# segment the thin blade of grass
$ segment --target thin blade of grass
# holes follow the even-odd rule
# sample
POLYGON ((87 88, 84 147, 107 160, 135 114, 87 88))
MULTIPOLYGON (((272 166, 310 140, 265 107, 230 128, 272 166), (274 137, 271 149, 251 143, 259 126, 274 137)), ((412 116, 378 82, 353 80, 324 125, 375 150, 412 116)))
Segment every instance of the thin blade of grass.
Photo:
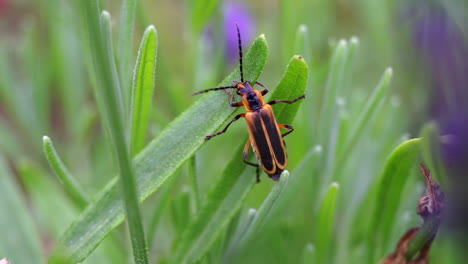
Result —
POLYGON ((426 166, 428 166, 429 170, 433 172, 433 176, 443 187, 448 183, 447 174, 446 174, 442 158, 441 149, 441 138, 439 134, 439 130, 436 123, 432 122, 427 124, 422 128, 421 132, 422 146, 422 153, 426 166))
MULTIPOLYGON (((226 103, 226 93, 209 93, 203 96, 190 108, 173 121, 168 127, 141 152, 134 159, 135 174, 138 189, 139 201, 143 201, 154 192, 188 159, 205 143, 204 136, 219 128, 235 110, 226 103)), ((123 205, 121 190, 117 184, 117 178, 113 178, 104 188, 64 235, 52 254, 52 258, 62 258, 71 263, 83 261, 105 237, 125 219, 125 213, 123 205)), ((254 81, 258 78, 266 60, 267 52, 267 44, 263 34, 254 43, 245 57, 244 66, 246 79, 254 81)), ((219 86, 226 86, 239 78, 239 70, 235 69, 219 86)))
POLYGON ((155 82, 156 59, 157 53, 157 42, 158 44, 157 32, 154 26, 149 26, 145 31, 140 46, 134 72, 134 76, 132 88, 132 98, 130 110, 131 112, 131 153, 133 157, 144 147, 150 115, 152 98, 155 82))
POLYGON ((193 32, 199 32, 205 25, 212 16, 213 12, 215 11, 216 7, 218 4, 218 0, 197 0, 195 1, 190 1, 188 2, 192 2, 191 8, 190 13, 191 11, 191 23, 193 32))
POLYGON ((317 247, 317 263, 329 263, 330 242, 332 241, 332 236, 333 226, 335 222, 335 210, 339 187, 338 183, 335 182, 330 185, 328 190, 324 198, 318 215, 317 230, 316 249, 317 247))
POLYGON ((133 50, 133 35, 137 2, 136 0, 123 0, 122 4, 119 31, 118 56, 119 54, 119 76, 121 81, 122 89, 122 94, 124 105, 124 113, 126 113, 129 107, 131 90, 131 79, 132 74, 131 70, 131 66, 133 50))
POLYGON ((31 217, 28 213, 28 209, 26 203, 23 198, 20 189, 14 181, 12 173, 7 169, 7 165, 1 155, 0 157, 0 206, 1 210, 0 225, 2 232, 0 240, 0 257, 7 257, 13 263, 45 263, 41 252, 38 232, 35 228, 31 217))
MULTIPOLYGON (((340 155, 341 159, 345 158, 349 155, 361 136, 361 134, 364 129, 368 124, 378 105, 384 100, 384 96, 386 91, 389 86, 393 73, 392 68, 387 68, 383 74, 379 82, 372 93, 372 94, 364 107, 352 129, 344 145, 343 150, 340 155)), ((342 164, 343 159, 342 161, 338 164, 342 164)))
POLYGON ((45 136, 43 138, 43 146, 46 157, 49 162, 49 164, 59 179, 64 185, 66 190, 72 197, 78 206, 83 209, 87 206, 89 200, 86 194, 78 183, 75 179, 71 174, 65 165, 56 151, 49 137, 45 136))
POLYGON ((255 215, 255 217, 252 222, 247 228, 243 234, 243 236, 240 242, 241 245, 244 244, 252 238, 256 233, 260 231, 266 221, 270 218, 272 209, 275 205, 275 202, 280 198, 283 191, 289 180, 290 176, 288 171, 285 171, 281 174, 280 181, 273 187, 268 196, 264 201, 255 215))
POLYGON ((369 233, 368 246, 370 261, 369 263, 376 261, 376 257, 382 256, 383 250, 388 250, 389 239, 395 220, 398 207, 402 198, 401 195, 403 188, 408 180, 411 171, 418 163, 418 159, 421 152, 421 139, 417 138, 406 141, 397 147, 390 155, 385 165, 384 169, 377 182, 374 209, 370 226, 369 233))

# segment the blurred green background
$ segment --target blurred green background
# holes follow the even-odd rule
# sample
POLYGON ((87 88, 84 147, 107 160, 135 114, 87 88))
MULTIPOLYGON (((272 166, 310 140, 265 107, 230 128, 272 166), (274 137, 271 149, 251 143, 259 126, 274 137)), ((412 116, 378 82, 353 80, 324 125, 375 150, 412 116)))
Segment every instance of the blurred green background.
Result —
MULTIPOLYGON (((254 230, 254 238, 235 243, 243 224, 248 226, 249 209, 261 207, 275 183, 262 174, 262 180, 242 200, 242 205, 199 261, 205 263, 374 263, 392 251, 403 232, 422 222, 415 212, 417 200, 425 188, 416 162, 407 175, 409 184, 401 186, 402 192, 394 219, 387 219, 393 227, 385 247, 373 249, 366 241, 375 234, 367 233, 374 209, 376 183, 392 150, 406 139, 418 137, 422 125, 435 118, 443 126, 452 114, 467 110, 456 106, 467 102, 466 78, 467 32, 467 4, 462 1, 384 1, 362 0, 230 1, 200 0, 196 1, 137 1, 133 26, 123 19, 122 3, 118 1, 100 1, 99 6, 110 13, 115 58, 125 103, 129 103, 134 66, 143 32, 151 23, 158 31, 156 78, 146 142, 150 142, 171 122, 200 98, 187 96, 199 90, 215 87, 237 64, 237 41, 234 22, 239 22, 245 52, 257 36, 264 33, 270 51, 264 69, 258 80, 273 90, 279 82, 291 57, 297 54, 303 55, 309 67, 307 95, 293 123, 297 130, 286 138, 291 176, 306 180, 293 185, 296 189, 285 192, 275 203, 275 208, 262 225, 254 230), (392 74, 391 85, 371 108, 364 127, 357 131, 355 126, 381 77, 389 66, 392 74), (325 196, 339 186, 328 216, 324 211, 325 196), (340 62, 340 44, 345 55, 340 62), (129 33, 125 25, 133 27, 133 33, 129 33), (334 65, 333 57, 342 65, 334 65)), ((118 172, 111 141, 96 100, 94 75, 89 50, 84 17, 77 2, 54 0, 0 0, 0 183, 2 216, 0 221, 0 257, 8 257, 15 263, 45 263, 62 235, 83 210, 71 197, 51 170, 43 152, 42 137, 48 135, 68 169, 91 200, 118 172)), ((195 170, 199 181, 202 204, 210 202, 207 196, 231 159, 241 159, 234 150, 244 143, 247 133, 244 121, 238 121, 225 134, 206 143, 189 163, 181 166, 161 188, 140 205, 152 263, 172 263, 186 228, 200 209, 190 174, 195 170)), ((84 263, 129 263, 133 259, 126 225, 120 225, 84 263)), ((460 263, 457 245, 442 228, 433 246, 431 263, 460 263)))

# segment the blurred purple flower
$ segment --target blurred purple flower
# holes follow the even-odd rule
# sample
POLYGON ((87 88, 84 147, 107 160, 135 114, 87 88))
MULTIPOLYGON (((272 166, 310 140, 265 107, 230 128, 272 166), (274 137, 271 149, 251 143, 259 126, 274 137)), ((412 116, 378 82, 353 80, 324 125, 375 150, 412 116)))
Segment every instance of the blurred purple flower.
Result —
POLYGON ((460 28, 449 15, 442 5, 438 5, 436 1, 416 1, 417 7, 412 9, 418 11, 413 28, 414 45, 429 73, 432 93, 429 101, 430 105, 431 116, 438 121, 442 134, 450 135, 450 142, 443 145, 442 152, 447 169, 448 175, 452 183, 450 208, 450 219, 452 227, 468 230, 468 201, 466 195, 468 184, 468 43, 464 38, 460 28))
POLYGON ((224 6, 224 26, 225 52, 227 60, 231 63, 237 62, 239 57, 238 54, 238 48, 237 33, 235 23, 238 23, 241 34, 243 50, 245 54, 247 45, 252 41, 254 35, 255 29, 255 23, 254 18, 246 5, 242 3, 227 2, 224 6))

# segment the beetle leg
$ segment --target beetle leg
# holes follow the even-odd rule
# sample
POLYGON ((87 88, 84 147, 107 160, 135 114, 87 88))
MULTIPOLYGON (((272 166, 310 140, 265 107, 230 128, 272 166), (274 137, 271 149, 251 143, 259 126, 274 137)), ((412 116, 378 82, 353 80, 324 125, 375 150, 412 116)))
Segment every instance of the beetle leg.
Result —
POLYGON ((283 103, 291 104, 296 102, 301 99, 304 99, 305 97, 305 95, 303 95, 291 101, 287 100, 274 100, 267 103, 271 105, 282 102, 283 103))
POLYGON ((267 87, 262 84, 258 82, 255 83, 257 84, 264 88, 263 92, 262 90, 261 93, 263 95, 267 94, 269 90, 268 91, 267 87))
POLYGON ((230 106, 234 107, 238 107, 243 106, 242 100, 241 102, 235 102, 233 103, 232 101, 234 96, 232 92, 229 90, 225 89, 224 91, 228 94, 230 95, 230 97, 229 102, 230 106))
POLYGON ((225 133, 228 128, 231 124, 239 119, 239 118, 244 117, 245 117, 245 113, 241 113, 241 114, 236 115, 226 126, 224 129, 216 133, 209 135, 205 136, 205 140, 208 140, 212 138, 221 134, 225 133))
POLYGON ((282 135, 283 138, 287 135, 293 132, 294 131, 294 127, 290 125, 284 124, 278 124, 278 127, 290 130, 285 133, 283 134, 282 135))
POLYGON ((248 139, 244 148, 243 153, 243 161, 247 164, 256 167, 256 182, 258 183, 260 182, 260 178, 259 176, 260 174, 259 169, 259 165, 248 161, 247 159, 248 153, 248 151, 250 147, 251 143, 250 139, 248 139))

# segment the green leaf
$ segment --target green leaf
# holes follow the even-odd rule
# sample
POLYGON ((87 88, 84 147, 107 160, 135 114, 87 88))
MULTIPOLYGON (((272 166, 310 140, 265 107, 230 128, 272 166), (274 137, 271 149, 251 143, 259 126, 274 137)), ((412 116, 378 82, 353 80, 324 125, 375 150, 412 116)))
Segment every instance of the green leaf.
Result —
POLYGON ((15 182, 12 173, 7 169, 7 165, 0 155, 0 206, 1 210, 0 225, 0 231, 1 235, 0 242, 0 258, 7 257, 13 263, 44 263, 44 258, 41 253, 40 244, 38 234, 31 217, 28 212, 27 205, 22 196, 22 192, 15 182))
MULTIPOLYGON (((376 108, 383 102, 385 98, 384 96, 386 91, 389 86, 393 73, 392 68, 387 68, 383 74, 379 82, 375 88, 363 109, 358 116, 357 120, 353 126, 352 130, 349 134, 343 148, 343 150, 340 155, 341 158, 344 159, 352 152, 352 150, 357 143, 359 138, 361 138, 363 130, 368 126, 369 122, 376 111, 376 108)), ((344 163, 342 159, 339 163, 340 164, 344 163)))
POLYGON ((127 110, 128 108, 131 84, 130 79, 132 75, 131 68, 131 63, 133 59, 133 35, 137 2, 136 0, 123 0, 122 3, 119 32, 118 54, 119 68, 119 76, 121 81, 122 89, 122 94, 124 105, 124 109, 127 110))
POLYGON ((441 145, 443 138, 439 134, 439 130, 436 123, 430 122, 424 126, 420 133, 422 142, 421 145, 422 149, 422 153, 424 160, 425 165, 429 168, 432 173, 433 178, 437 180, 441 186, 445 186, 448 182, 442 158, 441 151, 441 145))
MULTIPOLYGON (((176 247, 175 263, 183 263, 189 261, 197 261, 207 252, 216 240, 223 232, 231 220, 240 208, 244 199, 252 187, 255 177, 254 171, 251 167, 246 170, 246 165, 241 159, 244 143, 239 146, 234 157, 224 171, 221 178, 208 194, 202 208, 187 228, 176 247)), ((308 68, 306 63, 301 56, 294 56, 290 62, 283 77, 272 96, 272 98, 289 100, 294 99, 300 96, 305 92, 308 76, 308 68)), ((300 102, 291 105, 279 104, 275 105, 275 111, 278 122, 291 123, 298 109, 300 102)))
POLYGON ((315 263, 317 254, 317 252, 313 244, 309 243, 304 247, 302 255, 302 262, 300 263, 306 264, 315 263))
POLYGON ((339 187, 338 183, 334 182, 330 186, 324 198, 318 215, 317 230, 316 249, 317 247, 317 263, 327 263, 331 260, 328 257, 330 244, 332 237, 333 226, 335 222, 335 210, 339 187))
MULTIPOLYGON (((235 110, 226 103, 226 94, 222 93, 210 93, 203 96, 190 108, 175 120, 134 159, 134 165, 139 198, 140 202, 156 191, 171 175, 205 143, 204 136, 219 128, 229 116, 235 110)), ((63 256, 67 261, 74 263, 81 261, 89 255, 105 237, 125 219, 121 190, 117 183, 117 178, 113 178, 97 196, 72 226, 64 235, 52 254, 53 257, 63 256)), ((244 66, 246 79, 255 81, 260 74, 266 60, 267 52, 267 44, 263 34, 254 43, 252 47, 245 57, 244 66)), ((220 85, 228 85, 239 78, 239 70, 235 69, 220 85)))
MULTIPOLYGON (((127 147, 124 127, 123 122, 125 114, 121 87, 118 77, 115 63, 110 26, 110 14, 103 10, 101 17, 102 45, 99 45, 99 36, 96 36, 97 44, 97 48, 91 48, 95 61, 95 67, 99 69, 98 81, 100 88, 106 96, 104 98, 104 104, 108 118, 106 124, 111 134, 111 138, 113 142, 114 152, 119 166, 121 187, 123 191, 126 213, 131 240, 134 259, 136 264, 149 264, 148 250, 144 234, 144 230, 139 205, 138 197, 129 148, 127 147), (101 60, 98 57, 102 51, 106 52, 101 60)), ((106 116, 103 112, 101 116, 106 116)))
POLYGON ((262 204, 256 214, 252 222, 248 225, 247 229, 243 232, 243 236, 239 243, 240 245, 247 243, 251 238, 255 236, 256 233, 260 231, 264 224, 269 219, 271 219, 271 213, 276 204, 276 201, 281 199, 283 191, 289 180, 290 176, 289 171, 285 171, 280 175, 280 180, 272 189, 268 196, 262 204))
POLYGON ((68 170, 57 153, 49 137, 45 136, 43 138, 43 145, 45 154, 48 161, 53 170, 60 180, 64 185, 66 189, 71 195, 80 208, 85 208, 89 201, 84 191, 82 190, 80 185, 76 182, 74 178, 68 170))
POLYGON ((157 36, 157 32, 154 26, 149 26, 145 31, 141 42, 135 67, 132 91, 131 114, 131 153, 134 157, 144 146, 146 137, 150 114, 152 98, 155 82, 156 59, 157 53, 157 45, 158 41, 157 36))
POLYGON ((412 170, 418 163, 421 152, 421 138, 415 138, 407 141, 398 146, 390 155, 385 165, 383 172, 380 176, 377 185, 377 191, 375 201, 375 208, 372 215, 372 220, 369 231, 369 242, 368 246, 369 250, 376 248, 368 254, 375 257, 382 255, 382 250, 386 250, 395 220, 397 210, 400 204, 402 192, 412 170))
POLYGON ((191 4, 191 12, 192 18, 190 22, 191 22, 193 32, 199 32, 205 25, 212 16, 213 12, 215 11, 216 7, 218 4, 218 0, 193 0, 188 2, 192 3, 191 4))

